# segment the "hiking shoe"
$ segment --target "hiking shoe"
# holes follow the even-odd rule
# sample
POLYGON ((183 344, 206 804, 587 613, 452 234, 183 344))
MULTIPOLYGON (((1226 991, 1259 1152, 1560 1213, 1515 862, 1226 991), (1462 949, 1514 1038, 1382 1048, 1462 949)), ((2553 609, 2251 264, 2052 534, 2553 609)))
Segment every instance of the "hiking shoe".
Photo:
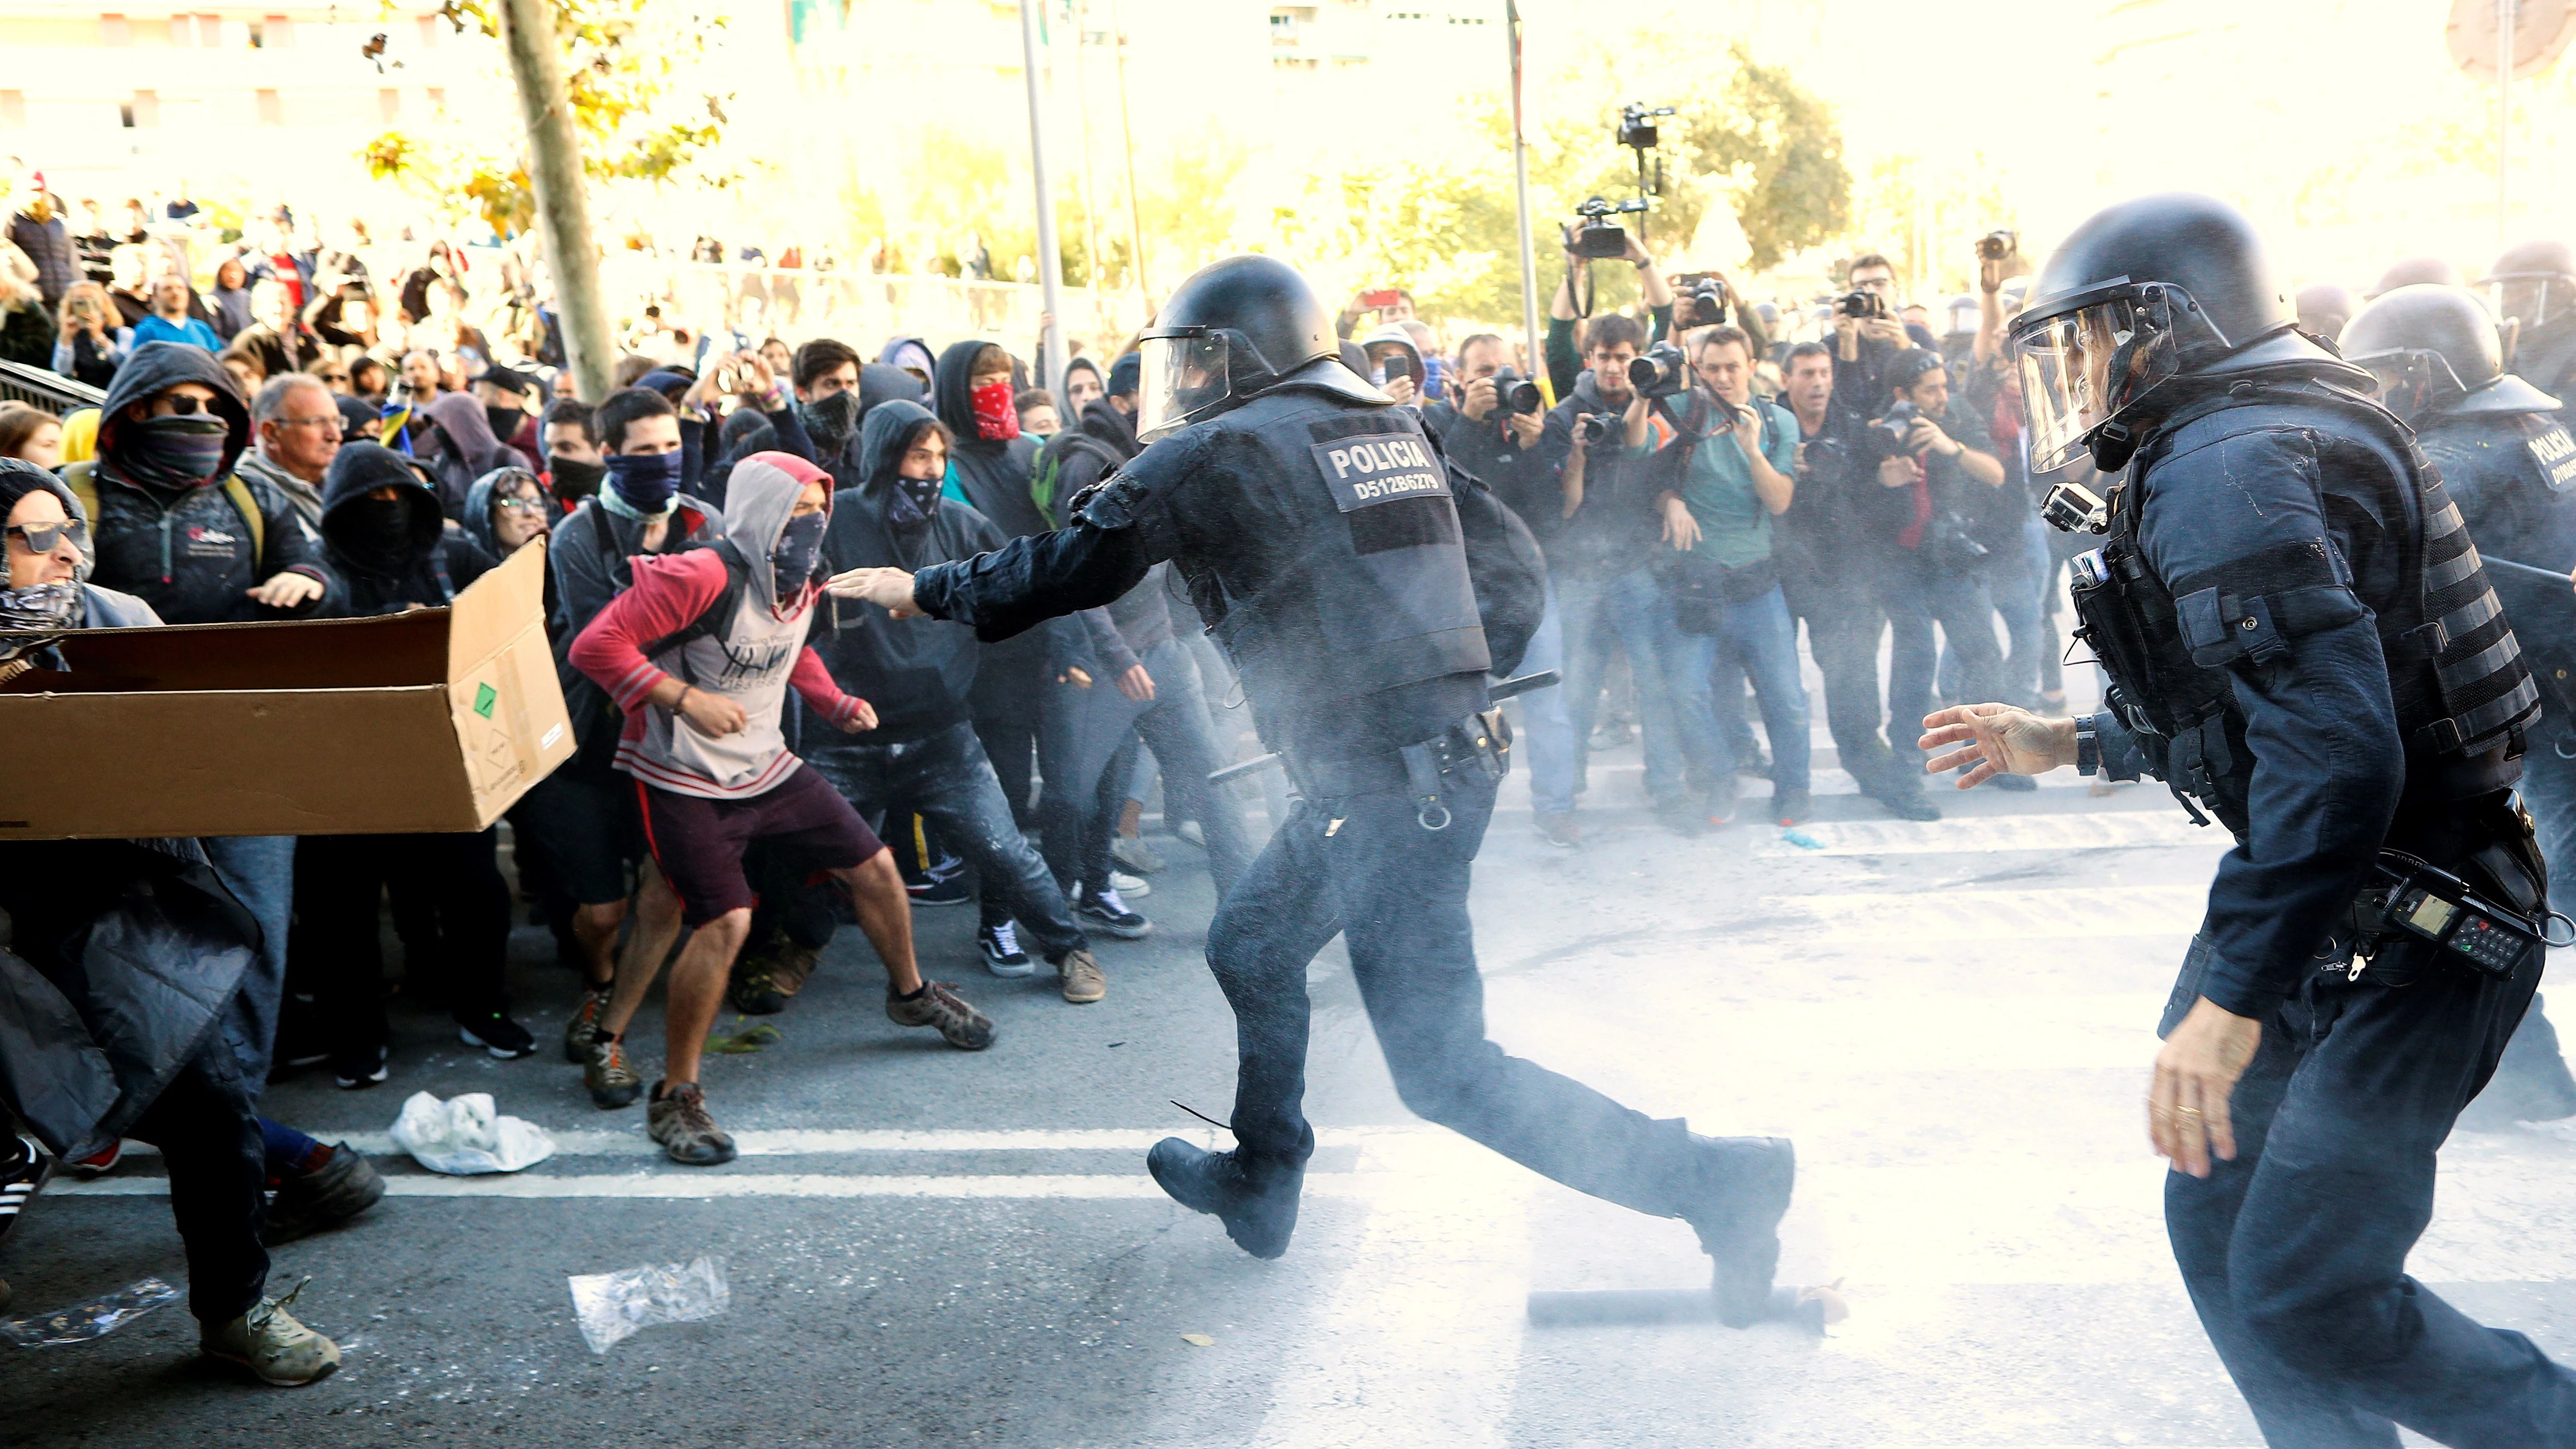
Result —
POLYGON ((269 1202, 263 1239, 269 1246, 287 1242, 355 1217, 379 1201, 387 1190, 384 1182, 365 1155, 344 1142, 324 1147, 322 1158, 302 1171, 286 1174, 269 1202))
POLYGON ((1118 889, 1114 886, 1094 892, 1086 891, 1078 897, 1076 914, 1084 924, 1125 940, 1141 939, 1151 934, 1153 927, 1148 919, 1127 908, 1118 889))
POLYGON ((4 1239, 17 1223, 24 1207, 51 1177, 54 1161, 33 1138, 22 1135, 8 1141, 0 1150, 11 1155, 0 1159, 0 1239, 4 1239))
POLYGON ((1088 1004, 1102 1000, 1106 991, 1105 975, 1092 954, 1084 949, 1076 948, 1055 963, 1064 999, 1072 1004, 1088 1004))
POLYGON ((1165 861, 1147 846, 1141 838, 1120 835, 1113 838, 1111 849, 1112 859, 1120 866, 1138 876, 1152 874, 1164 868, 1165 861))
POLYGON ((960 998, 953 983, 926 981, 921 995, 907 998, 893 992, 890 985, 886 1008, 889 1018, 901 1026, 935 1028, 951 1046, 964 1050, 980 1050, 990 1045, 995 1033, 990 1019, 960 998))
POLYGON ((1152 891, 1150 883, 1135 875, 1113 869, 1110 874, 1110 888, 1128 896, 1141 899, 1150 895, 1152 891))
POLYGON ((112 1170, 121 1160, 123 1149, 123 1138, 113 1140, 106 1148, 89 1156, 71 1160, 69 1164, 75 1174, 83 1178, 92 1178, 112 1170))
POLYGON ((1147 1165, 1156 1182, 1177 1202, 1198 1212, 1219 1216, 1230 1239, 1255 1258, 1274 1259, 1284 1255, 1295 1227, 1303 1173, 1302 1165, 1248 1157, 1239 1151, 1211 1152, 1173 1136, 1158 1143, 1148 1153, 1147 1165))
POLYGON ((1551 846, 1568 849, 1579 848, 1582 838, 1582 832, 1573 815, 1569 813, 1539 813, 1534 816, 1534 824, 1538 834, 1551 846))
POLYGON ((1778 825, 1785 827, 1793 826, 1809 818, 1812 813, 1812 801, 1809 791, 1797 790, 1793 791, 1775 791, 1771 809, 1778 825))
POLYGON ((917 907, 938 907, 964 904, 975 899, 975 894, 962 874, 942 879, 929 879, 907 884, 906 889, 911 904, 917 907))
POLYGON ((620 1109, 634 1104, 644 1090, 640 1078, 626 1063, 622 1040, 595 1038, 584 1066, 584 1082, 594 1104, 604 1110, 620 1109))
POLYGON ((600 1021, 610 1009, 613 986, 586 987, 581 1003, 567 1023, 563 1035, 564 1056, 568 1064, 581 1065, 586 1061, 600 1021))
POLYGON ((209 1331, 202 1331, 201 1352, 244 1365, 265 1383, 276 1386, 302 1386, 328 1376, 340 1366, 340 1351, 334 1342, 302 1324, 286 1311, 305 1285, 301 1284, 282 1299, 264 1298, 247 1313, 209 1331))
POLYGON ((1721 1139, 1692 1135, 1690 1142, 1700 1157, 1701 1187, 1696 1199, 1680 1213, 1697 1231, 1703 1250, 1713 1258, 1712 1288, 1721 1322, 1740 1329, 1773 1315, 1773 1279, 1779 1253, 1777 1225, 1789 1206, 1795 1177, 1794 1149, 1788 1139, 1754 1137, 1721 1139))
POLYGON ((819 963, 819 952, 781 935, 772 949, 738 975, 730 997, 737 1011, 753 1016, 779 1013, 800 990, 819 963))
POLYGON ((717 1127, 706 1108, 701 1088, 694 1082, 666 1088, 658 1083, 646 1116, 648 1136, 662 1145, 667 1156, 676 1163, 693 1166, 715 1166, 731 1161, 738 1153, 733 1139, 717 1127))
POLYGON ((1005 978, 1021 978, 1033 974, 1034 964, 1018 942, 1016 921, 1006 919, 979 926, 976 939, 979 950, 991 974, 1005 978))
POLYGON ((336 1086, 344 1090, 363 1090, 383 1083, 389 1076, 389 1048, 380 1044, 351 1052, 334 1053, 331 1059, 336 1086))
POLYGON ((534 1055, 538 1047, 534 1036, 504 1013, 493 1012, 455 1018, 463 1044, 480 1047, 498 1060, 514 1060, 534 1055))

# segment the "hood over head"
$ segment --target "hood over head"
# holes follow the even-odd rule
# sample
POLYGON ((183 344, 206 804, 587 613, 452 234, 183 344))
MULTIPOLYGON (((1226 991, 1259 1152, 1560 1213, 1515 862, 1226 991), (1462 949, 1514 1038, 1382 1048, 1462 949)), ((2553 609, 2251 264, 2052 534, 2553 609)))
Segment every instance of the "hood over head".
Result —
POLYGON ((467 467, 478 473, 488 470, 502 443, 494 434, 482 405, 469 394, 448 392, 428 401, 421 409, 459 450, 467 467))
POLYGON ((1083 411, 1077 425, 1077 431, 1110 444, 1123 457, 1133 457, 1142 447, 1136 436, 1134 418, 1121 412, 1104 397, 1090 403, 1083 411))
POLYGON ((936 357, 924 338, 912 336, 898 336, 889 338, 881 351, 876 363, 899 370, 917 369, 925 379, 935 373, 936 357))
POLYGON ((932 390, 934 412, 953 434, 952 448, 959 451, 996 451, 1007 447, 1007 440, 987 441, 982 438, 973 402, 971 380, 975 359, 987 348, 999 345, 985 340, 971 339, 952 344, 939 357, 932 390))
MULTIPOLYGON (((863 418, 880 404, 894 399, 918 403, 927 395, 927 385, 900 367, 878 363, 862 365, 860 372, 860 392, 863 418)), ((925 366, 929 366, 925 349, 925 366)))
POLYGON ((504 558, 511 552, 499 542, 491 517, 493 500, 501 484, 508 480, 524 478, 535 484, 540 497, 546 497, 546 490, 533 472, 515 465, 508 465, 485 472, 470 485, 465 499, 460 526, 463 532, 495 560, 504 558))
POLYGON ((875 494, 891 486, 896 467, 901 463, 901 447, 918 425, 935 420, 930 411, 916 402, 897 399, 871 409, 861 424, 858 453, 861 475, 851 482, 875 494))
POLYGON ((441 542, 446 525, 437 492, 408 459, 379 443, 345 442, 333 459, 323 483, 322 535, 340 561, 361 571, 391 577, 424 560, 441 542), (373 529, 369 493, 380 486, 398 488, 403 514, 399 531, 373 529))
POLYGON ((1107 376, 1099 366, 1088 357, 1074 357, 1067 364, 1062 382, 1054 391, 1063 417, 1070 420, 1082 410, 1072 405, 1071 390, 1076 374, 1086 372, 1099 382, 1105 392, 1107 385, 1107 376))
POLYGON ((824 515, 829 516, 831 479, 819 466, 793 455, 776 451, 751 454, 737 463, 729 479, 723 517, 723 537, 748 561, 751 599, 780 618, 789 617, 812 601, 811 586, 782 601, 769 564, 786 532, 796 502, 807 484, 820 482, 825 488, 824 515))
POLYGON ((118 368, 98 412, 96 455, 114 461, 117 433, 128 420, 123 416, 128 405, 146 400, 181 382, 203 383, 215 392, 214 412, 226 421, 228 434, 217 478, 231 474, 241 453, 249 447, 253 435, 248 408, 230 371, 211 353, 195 345, 160 341, 141 344, 118 368))

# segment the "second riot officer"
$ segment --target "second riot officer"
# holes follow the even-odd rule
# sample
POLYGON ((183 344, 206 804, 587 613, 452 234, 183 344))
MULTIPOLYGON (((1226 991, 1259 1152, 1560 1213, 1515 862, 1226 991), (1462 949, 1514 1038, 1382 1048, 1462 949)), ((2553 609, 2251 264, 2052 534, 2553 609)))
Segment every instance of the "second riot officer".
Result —
POLYGON ((2234 835, 2165 1012, 2147 1107, 2152 1141, 2176 1168, 2166 1179, 2168 1237, 2204 1328, 2274 1449, 2394 1449, 2397 1423, 2452 1446, 2576 1446, 2576 1379, 2521 1334, 2478 1325, 2404 1272, 2432 1208, 2437 1148, 2489 1077, 2533 996, 2545 926, 2545 871, 2512 791, 2538 694, 2454 504, 2399 422, 2370 398, 2371 377, 2300 334, 2245 218, 2209 197, 2162 194, 2097 212, 2052 253, 2013 332, 2038 472, 2090 454, 2104 471, 2128 470, 2104 509, 2051 508, 2109 534, 2074 570, 2081 631, 2108 673, 2107 710, 2086 720, 2046 720, 1994 703, 1932 714, 1923 739, 1935 771, 1970 765, 1959 785, 2071 763, 2121 779, 2150 773, 2234 835))
POLYGON ((1542 610, 1536 553, 1509 512, 1442 459, 1411 409, 1399 408, 1342 364, 1330 313, 1294 269, 1267 257, 1220 260, 1181 284, 1142 339, 1141 454, 1074 503, 1072 525, 963 562, 844 576, 834 588, 888 607, 971 623, 986 640, 1006 638, 1050 617, 1116 600, 1160 560, 1174 560, 1211 630, 1235 663, 1264 741, 1282 753, 1303 798, 1223 902, 1208 932, 1207 958, 1238 1020, 1235 1150, 1213 1154, 1169 1138, 1148 1155, 1155 1179, 1182 1204, 1218 1216, 1239 1246, 1261 1258, 1286 1251, 1313 1136, 1301 1110, 1309 1027, 1308 962, 1339 932, 1396 1087, 1410 1108, 1562 1183, 1646 1213, 1689 1220, 1714 1259, 1719 1314, 1739 1326, 1772 1311, 1777 1223, 1790 1201, 1794 1163, 1786 1140, 1704 1138, 1504 1052, 1486 1037, 1466 899, 1505 759, 1486 677, 1516 661, 1542 610))
MULTIPOLYGON (((2544 688, 2547 716, 2531 731, 2520 792, 2533 817, 2543 857, 2564 869, 2576 859, 2576 712, 2565 707, 2576 695, 2576 613, 2570 575, 2576 571, 2576 444, 2555 415, 2560 401, 2505 369, 2495 319, 2475 294, 2458 287, 2414 284, 2382 295, 2356 316, 2341 335, 2340 352, 2378 378, 2380 401, 2415 431, 2419 449, 2439 471, 2544 688)), ((2490 1083, 2460 1119, 2471 1128, 2501 1129, 2518 1120, 2552 1120, 2576 1114, 2576 1085, 2561 1057, 2556 1036, 2536 997, 2490 1083)))

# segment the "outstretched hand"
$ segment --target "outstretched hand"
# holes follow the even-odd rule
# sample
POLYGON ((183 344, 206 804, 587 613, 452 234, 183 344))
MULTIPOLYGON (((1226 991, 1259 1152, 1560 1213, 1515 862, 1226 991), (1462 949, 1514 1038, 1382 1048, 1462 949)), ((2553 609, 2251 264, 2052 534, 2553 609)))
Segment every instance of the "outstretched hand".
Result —
POLYGON ((2071 719, 2046 719, 2003 703, 1953 706, 1926 716, 1918 747, 1927 753, 1953 744, 1963 747, 1929 760, 1925 769, 1936 774, 1971 766, 1956 782, 1959 789, 1971 789, 2000 774, 2036 775, 2073 762, 2076 753, 2075 722, 2071 719))
POLYGON ((914 600, 914 577, 909 571, 890 567, 860 567, 834 575, 826 582, 825 591, 834 597, 859 600, 885 607, 896 620, 917 617, 923 613, 914 600))

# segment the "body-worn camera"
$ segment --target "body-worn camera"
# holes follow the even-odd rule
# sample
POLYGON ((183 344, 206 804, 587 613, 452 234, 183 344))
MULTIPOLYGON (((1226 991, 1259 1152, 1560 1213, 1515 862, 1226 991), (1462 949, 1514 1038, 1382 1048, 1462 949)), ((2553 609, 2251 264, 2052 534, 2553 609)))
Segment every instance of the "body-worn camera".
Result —
POLYGON ((2017 251, 2017 233, 2008 229, 1997 229, 1980 238, 1976 244, 1976 254, 1982 261, 2000 261, 2015 255, 2017 251))
POLYGON ((1510 414, 1528 414, 1540 411, 1544 402, 1541 391, 1535 382, 1522 378, 1514 367, 1499 368, 1491 377, 1498 402, 1510 414))
POLYGON ((2103 499, 2086 486, 2071 482, 2059 482, 2050 488, 2040 505, 2043 521, 2062 532, 2103 534, 2109 531, 2107 507, 2103 499))
POLYGON ((1876 292, 1867 290, 1856 290, 1840 298, 1835 309, 1839 315, 1864 320, 1888 316, 1889 312, 1885 299, 1876 292))
POLYGON ((1574 433, 1588 447, 1599 444, 1612 435, 1614 429, 1624 429, 1624 419, 1616 413, 1600 413, 1579 416, 1574 423, 1574 433))
POLYGON ((1617 215, 1646 212, 1648 204, 1642 200, 1613 203, 1595 195, 1576 207, 1581 223, 1568 234, 1567 246, 1577 257, 1589 260, 1617 259, 1626 256, 1628 241, 1626 230, 1609 218, 1617 215))
POLYGON ((1678 395, 1689 385, 1690 375, 1687 361, 1677 345, 1665 341, 1655 345, 1629 363, 1628 374, 1632 386, 1639 394, 1650 399, 1678 395))

